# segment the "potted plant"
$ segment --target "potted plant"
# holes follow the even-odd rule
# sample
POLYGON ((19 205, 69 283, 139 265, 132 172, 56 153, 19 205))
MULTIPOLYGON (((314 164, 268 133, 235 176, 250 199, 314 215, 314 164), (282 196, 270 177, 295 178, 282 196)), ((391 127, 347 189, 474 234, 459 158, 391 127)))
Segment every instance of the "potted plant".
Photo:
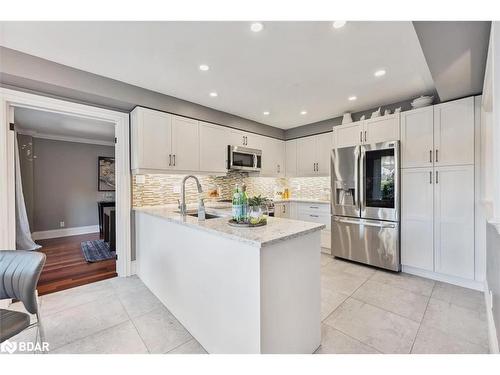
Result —
POLYGON ((263 207, 265 204, 266 199, 259 195, 249 198, 248 202, 249 208, 248 217, 250 225, 261 225, 267 221, 265 216, 263 207))

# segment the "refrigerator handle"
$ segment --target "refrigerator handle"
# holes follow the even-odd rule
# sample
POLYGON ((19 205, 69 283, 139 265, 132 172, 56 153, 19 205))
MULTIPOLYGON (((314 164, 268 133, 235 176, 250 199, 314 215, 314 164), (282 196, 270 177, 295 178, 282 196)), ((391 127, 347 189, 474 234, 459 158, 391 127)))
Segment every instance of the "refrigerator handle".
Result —
POLYGON ((364 146, 360 146, 360 151, 357 163, 355 164, 358 165, 359 163, 359 173, 355 174, 358 176, 358 181, 357 185, 359 189, 359 202, 358 206, 360 209, 360 214, 362 215, 366 208, 365 205, 364 196, 365 192, 364 169, 364 165, 366 153, 366 149, 364 146))

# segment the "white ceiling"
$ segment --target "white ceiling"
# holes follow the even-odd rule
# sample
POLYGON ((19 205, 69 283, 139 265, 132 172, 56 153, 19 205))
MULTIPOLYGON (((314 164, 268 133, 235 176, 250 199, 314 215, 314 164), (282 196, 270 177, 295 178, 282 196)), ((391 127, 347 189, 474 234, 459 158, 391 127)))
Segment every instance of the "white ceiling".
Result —
POLYGON ((26 108, 16 108, 14 114, 14 119, 17 129, 24 133, 30 134, 47 138, 72 140, 88 143, 113 143, 115 135, 114 124, 103 121, 83 118, 62 114, 32 109, 26 108))
POLYGON ((435 88, 415 31, 411 22, 348 22, 343 29, 333 29, 331 22, 265 22, 263 31, 257 34, 250 31, 248 22, 4 22, 1 45, 53 61, 200 104, 273 126, 286 129, 338 116, 347 111, 358 111, 432 92, 435 88), (387 75, 376 79, 373 74, 379 68, 387 69, 387 75), (210 70, 204 73, 197 68, 201 64, 209 64, 210 70), (346 99, 355 94, 358 100, 352 103, 346 99), (216 91, 219 95, 216 99, 209 96, 210 91, 216 91), (271 111, 270 116, 264 116, 262 111, 271 111), (308 114, 303 116, 298 113, 306 109, 308 114))

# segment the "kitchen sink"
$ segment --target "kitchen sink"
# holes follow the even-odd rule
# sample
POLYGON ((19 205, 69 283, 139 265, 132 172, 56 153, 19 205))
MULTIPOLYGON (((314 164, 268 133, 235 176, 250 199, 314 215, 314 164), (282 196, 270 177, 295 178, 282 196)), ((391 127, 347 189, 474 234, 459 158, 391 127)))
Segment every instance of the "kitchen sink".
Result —
MULTIPOLYGON (((216 215, 207 213, 205 213, 205 219, 211 219, 220 218, 221 216, 216 215)), ((189 213, 191 212, 189 212, 185 214, 190 216, 197 217, 198 217, 198 212, 189 213)))

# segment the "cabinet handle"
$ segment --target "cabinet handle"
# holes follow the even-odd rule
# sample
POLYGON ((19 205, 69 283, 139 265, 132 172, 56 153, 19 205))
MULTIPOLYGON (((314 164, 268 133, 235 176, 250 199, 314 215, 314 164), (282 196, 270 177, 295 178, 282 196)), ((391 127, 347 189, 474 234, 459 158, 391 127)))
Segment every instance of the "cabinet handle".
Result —
POLYGON ((286 211, 286 207, 287 206, 283 205, 283 211, 281 212, 285 213, 286 211))
POLYGON ((313 215, 311 214, 308 216, 317 218, 320 216, 317 215, 313 215))
POLYGON ((429 183, 432 184, 432 171, 430 171, 429 174, 429 183))
POLYGON ((366 143, 367 139, 367 132, 365 129, 364 134, 364 140, 366 143))
POLYGON ((173 166, 176 166, 176 156, 177 155, 173 154, 173 166))
POLYGON ((435 161, 437 164, 438 160, 438 149, 436 149, 435 152, 435 161))
POLYGON ((316 163, 316 171, 319 171, 319 163, 316 163))
POLYGON ((438 171, 436 171, 436 184, 440 183, 439 182, 438 175, 438 171))
POLYGON ((429 153, 429 162, 432 163, 432 158, 433 160, 432 155, 432 150, 430 150, 429 153))
POLYGON ((363 134, 361 130, 360 132, 360 143, 364 142, 363 141, 363 134))
POLYGON ((314 209, 319 209, 319 207, 317 206, 309 206, 309 208, 314 209))
POLYGON ((277 168, 277 172, 280 173, 280 166, 278 163, 277 168))
POLYGON ((172 166, 172 154, 169 154, 169 166, 172 166))

